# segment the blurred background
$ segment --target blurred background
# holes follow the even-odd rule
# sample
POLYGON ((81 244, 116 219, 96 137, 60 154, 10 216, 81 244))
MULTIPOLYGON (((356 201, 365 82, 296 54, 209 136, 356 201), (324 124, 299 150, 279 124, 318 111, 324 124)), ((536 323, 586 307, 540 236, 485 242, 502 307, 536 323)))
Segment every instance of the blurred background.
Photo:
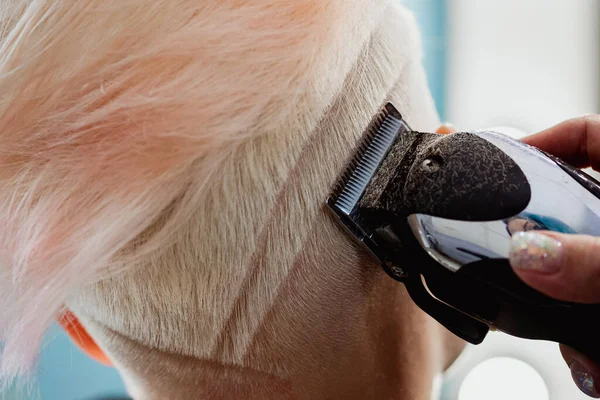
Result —
MULTIPOLYGON (((440 117, 462 130, 495 127, 513 127, 528 135, 574 116, 600 112, 600 0, 398 0, 413 10, 420 26, 423 37, 425 68, 440 117)), ((443 400, 567 400, 588 399, 575 388, 555 344, 516 339, 500 333, 491 333, 482 345, 470 347, 440 384, 435 398, 443 400)), ((41 358, 37 386, 28 394, 11 390, 0 394, 5 400, 109 400, 126 399, 125 390, 117 373, 86 358, 56 326, 49 333, 41 358)))

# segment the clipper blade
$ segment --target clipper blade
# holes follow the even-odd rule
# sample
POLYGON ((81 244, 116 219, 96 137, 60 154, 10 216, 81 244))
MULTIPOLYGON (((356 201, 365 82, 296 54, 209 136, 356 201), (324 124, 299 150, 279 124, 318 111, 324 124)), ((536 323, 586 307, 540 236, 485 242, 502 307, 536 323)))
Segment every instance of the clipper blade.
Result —
POLYGON ((365 132, 361 143, 352 159, 341 176, 332 194, 328 200, 328 205, 349 216, 356 206, 372 178, 387 155, 392 145, 400 133, 410 130, 399 112, 392 104, 388 103, 374 118, 365 132))

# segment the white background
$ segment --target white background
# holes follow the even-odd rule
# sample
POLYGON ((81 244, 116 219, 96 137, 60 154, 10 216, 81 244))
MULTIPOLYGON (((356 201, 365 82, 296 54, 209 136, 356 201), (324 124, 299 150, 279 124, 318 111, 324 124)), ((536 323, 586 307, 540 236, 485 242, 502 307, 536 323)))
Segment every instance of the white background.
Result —
POLYGON ((448 0, 447 98, 446 102, 448 119, 462 130, 501 125, 510 125, 526 132, 535 132, 573 116, 600 112, 600 0, 448 0))

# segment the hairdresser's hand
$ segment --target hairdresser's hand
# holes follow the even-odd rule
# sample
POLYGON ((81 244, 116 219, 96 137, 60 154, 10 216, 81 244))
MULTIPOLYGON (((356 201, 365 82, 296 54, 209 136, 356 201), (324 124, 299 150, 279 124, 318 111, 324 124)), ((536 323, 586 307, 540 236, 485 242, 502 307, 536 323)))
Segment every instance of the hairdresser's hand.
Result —
MULTIPOLYGON (((600 237, 569 235, 538 231, 513 236, 510 261, 515 271, 521 279, 534 288, 556 299, 568 301, 588 303, 600 303, 600 237)), ((570 120, 544 131, 524 139, 526 143, 535 146, 562 159, 576 167, 592 167, 600 172, 600 114, 570 120)), ((600 398, 600 386, 596 387, 595 383, 600 385, 600 366, 592 362, 586 357, 570 348, 561 345, 561 352, 570 369, 576 384, 586 394, 595 398, 600 398)))

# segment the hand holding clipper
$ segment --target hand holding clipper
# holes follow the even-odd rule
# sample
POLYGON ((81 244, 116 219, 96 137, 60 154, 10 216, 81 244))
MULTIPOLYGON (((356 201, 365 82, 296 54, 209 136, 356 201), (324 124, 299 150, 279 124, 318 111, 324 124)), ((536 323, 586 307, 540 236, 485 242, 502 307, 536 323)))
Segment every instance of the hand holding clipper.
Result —
POLYGON ((363 143, 327 203, 351 236, 375 257, 391 277, 405 284, 411 297, 418 306, 460 337, 474 344, 482 343, 490 327, 521 338, 555 341, 574 348, 596 362, 600 361, 600 344, 597 339, 600 332, 595 320, 600 311, 600 300, 583 303, 574 299, 556 297, 534 287, 531 271, 515 273, 509 261, 516 261, 515 254, 529 255, 528 265, 534 266, 536 258, 547 261, 560 256, 560 250, 549 247, 530 255, 522 231, 542 230, 583 235, 600 236, 600 184, 588 175, 553 156, 527 144, 490 131, 462 132, 446 135, 413 131, 392 104, 388 104, 373 121, 363 143))
MULTIPOLYGON (((600 238, 596 236, 580 235, 567 235, 549 230, 533 233, 523 233, 513 238, 510 255, 510 262, 518 276, 529 285, 553 298, 566 301, 595 304, 600 303, 600 238)), ((569 120, 540 133, 524 139, 525 142, 555 155, 579 168, 600 166, 600 115, 569 120)), ((593 362, 584 354, 579 353, 568 347, 561 346, 562 354, 570 368, 574 381, 583 392, 593 397, 600 397, 596 385, 600 380, 600 365, 593 362)), ((588 316, 593 320, 598 319, 598 314, 588 316)))

